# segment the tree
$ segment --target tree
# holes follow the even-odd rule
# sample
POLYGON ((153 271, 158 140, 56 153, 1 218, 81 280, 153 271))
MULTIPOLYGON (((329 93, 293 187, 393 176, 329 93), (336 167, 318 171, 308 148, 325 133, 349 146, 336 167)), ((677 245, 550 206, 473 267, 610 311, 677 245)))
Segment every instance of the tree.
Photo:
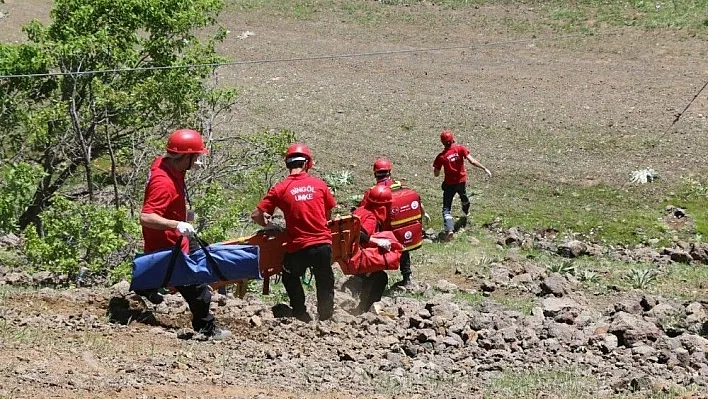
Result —
POLYGON ((223 0, 57 0, 51 13, 52 23, 46 26, 34 21, 24 28, 29 42, 16 45, 0 45, 0 75, 22 75, 0 79, 0 128, 6 133, 0 136, 0 156, 5 164, 38 164, 41 173, 30 201, 19 217, 18 224, 20 230, 39 221, 38 215, 51 203, 54 194, 68 185, 85 187, 71 196, 86 197, 89 202, 96 201, 96 189, 106 184, 113 185, 113 201, 117 207, 121 201, 119 190, 119 169, 133 166, 135 155, 151 144, 162 140, 168 131, 177 126, 199 126, 198 110, 206 99, 218 99, 218 104, 211 104, 217 109, 228 107, 233 101, 236 91, 225 91, 220 95, 214 95, 219 89, 206 87, 205 82, 215 71, 213 64, 223 60, 215 53, 215 45, 225 37, 226 31, 217 25, 216 19, 223 6, 223 0), (100 162, 110 163, 110 172, 97 179, 96 166, 100 162))

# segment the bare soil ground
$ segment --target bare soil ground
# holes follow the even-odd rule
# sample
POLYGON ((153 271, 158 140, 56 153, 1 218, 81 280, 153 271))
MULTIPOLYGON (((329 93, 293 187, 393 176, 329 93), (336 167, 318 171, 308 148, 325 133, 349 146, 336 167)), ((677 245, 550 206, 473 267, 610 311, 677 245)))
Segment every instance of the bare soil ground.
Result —
MULTIPOLYGON (((650 166, 661 171, 663 180, 674 181, 689 173, 708 175, 708 93, 701 94, 673 128, 667 129, 705 81, 708 71, 708 48, 704 39, 680 31, 594 26, 595 34, 567 37, 542 23, 539 8, 528 5, 485 6, 450 9, 422 3, 411 7, 391 6, 378 13, 367 12, 370 2, 334 2, 351 6, 328 10, 243 9, 230 2, 220 21, 232 32, 219 50, 235 61, 272 60, 220 68, 221 84, 240 87, 241 95, 231 120, 220 128, 223 133, 288 128, 312 146, 320 171, 351 170, 357 175, 356 191, 370 184, 370 165, 376 156, 391 157, 397 175, 422 190, 433 210, 439 208, 439 182, 432 179, 431 163, 439 148, 438 131, 449 127, 494 174, 493 180, 482 182, 480 173, 471 172, 476 185, 490 198, 503 198, 516 185, 523 187, 531 182, 573 182, 624 186, 631 170, 650 166), (306 59, 310 57, 429 48, 437 50, 349 57, 306 59), (255 34, 243 39, 236 37, 247 30, 255 34)), ((348 381, 363 366, 377 364, 378 358, 357 359, 350 371, 327 372, 342 359, 337 336, 323 338, 332 326, 316 324, 298 329, 298 346, 289 347, 282 333, 292 325, 273 321, 252 327, 247 309, 237 316, 217 309, 222 324, 232 330, 237 338, 223 343, 178 339, 177 332, 188 324, 188 316, 180 311, 161 314, 140 309, 130 314, 141 319, 125 325, 109 320, 108 310, 115 295, 104 289, 73 291, 10 291, 0 294, 0 398, 93 398, 210 397, 253 398, 446 397, 506 397, 475 378, 385 385, 390 381, 372 374, 367 381, 348 381)), ((19 27, 35 17, 46 22, 51 2, 42 0, 7 0, 0 7, 9 13, 0 20, 0 41, 23 41, 19 27)), ((431 283, 443 277, 465 288, 479 287, 479 282, 457 275, 449 256, 423 251, 414 256, 415 268, 431 265, 431 270, 416 274, 431 283)), ((597 381, 584 386, 580 380, 569 392, 589 393, 601 386, 597 381)), ((567 394, 549 387, 530 391, 544 398, 567 394)), ((610 294, 595 301, 597 310, 616 299, 610 294)), ((704 287, 692 296, 708 300, 704 287)), ((465 253, 454 259, 465 264, 465 253)))

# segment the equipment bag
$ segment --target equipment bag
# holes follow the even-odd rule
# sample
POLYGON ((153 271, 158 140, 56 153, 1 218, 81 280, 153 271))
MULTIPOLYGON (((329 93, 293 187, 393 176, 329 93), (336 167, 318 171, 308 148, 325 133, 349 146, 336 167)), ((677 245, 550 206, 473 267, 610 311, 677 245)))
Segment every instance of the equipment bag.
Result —
POLYGON ((404 251, 409 251, 419 248, 423 242, 423 230, 422 219, 423 215, 420 196, 416 191, 406 187, 402 187, 392 191, 392 198, 390 222, 391 228, 399 242, 404 246, 404 251))
POLYGON ((210 246, 200 239, 195 237, 201 248, 190 255, 185 254, 181 249, 181 236, 172 249, 137 255, 133 262, 132 282, 130 287, 131 291, 139 291, 170 287, 190 285, 247 278, 254 279, 261 279, 258 267, 259 252, 258 247, 241 245, 216 245, 210 246))
POLYGON ((340 263, 342 271, 345 275, 350 275, 363 274, 386 270, 397 270, 400 264, 400 260, 403 250, 403 245, 398 241, 391 231, 383 231, 372 234, 372 238, 382 238, 391 241, 391 250, 385 252, 381 249, 375 246, 360 247, 353 255, 346 264, 340 263))

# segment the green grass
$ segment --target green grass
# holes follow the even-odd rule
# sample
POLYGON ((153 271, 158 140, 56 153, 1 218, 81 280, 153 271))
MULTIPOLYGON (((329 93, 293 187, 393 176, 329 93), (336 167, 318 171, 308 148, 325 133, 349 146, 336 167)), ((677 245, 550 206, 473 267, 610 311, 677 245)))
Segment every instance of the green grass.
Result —
POLYGON ((708 7, 708 0, 680 0, 658 1, 633 0, 615 1, 590 0, 578 0, 573 2, 563 1, 551 1, 543 5, 554 25, 560 29, 568 31, 574 31, 594 24, 601 23, 613 26, 635 26, 645 28, 686 28, 697 31, 705 31, 708 26, 708 15, 706 11, 708 7))
POLYGON ((659 239, 664 245, 675 235, 689 240, 697 234, 706 236, 708 232, 708 201, 703 197, 690 194, 686 187, 672 187, 662 185, 661 181, 641 186, 614 187, 604 184, 589 187, 522 177, 513 182, 489 187, 489 192, 479 199, 477 224, 488 223, 499 217, 505 227, 519 226, 527 230, 552 229, 564 234, 581 233, 593 241, 611 243, 627 243, 632 244, 646 242, 651 239, 659 239), (695 220, 694 229, 685 231, 673 231, 661 221, 668 203, 684 207, 695 220), (680 193, 668 197, 673 192, 680 193))
POLYGON ((517 398, 515 399, 544 397, 563 398, 589 398, 594 397, 591 393, 599 384, 594 378, 584 376, 578 372, 572 371, 541 371, 519 372, 504 372, 491 380, 484 395, 484 399, 501 398, 517 398), (543 397, 538 395, 545 394, 543 397))
MULTIPOLYGON (((650 29, 656 28, 689 29, 696 32, 708 32, 708 0, 680 0, 658 1, 626 0, 621 1, 587 0, 566 1, 555 0, 551 1, 528 1, 523 5, 533 14, 537 15, 537 19, 531 20, 503 17, 504 26, 511 31, 519 33, 537 32, 540 26, 548 26, 558 31, 573 32, 589 32, 599 24, 614 26, 635 26, 650 29)), ((300 0, 228 0, 226 8, 244 12, 264 12, 288 18, 306 20, 325 12, 333 12, 344 21, 362 24, 383 24, 393 21, 421 22, 422 13, 414 18, 410 16, 420 10, 429 10, 431 3, 436 9, 453 10, 469 8, 490 7, 496 8, 509 7, 518 7, 517 3, 510 0, 500 1, 478 0, 384 0, 373 2, 331 0, 327 1, 300 0)))

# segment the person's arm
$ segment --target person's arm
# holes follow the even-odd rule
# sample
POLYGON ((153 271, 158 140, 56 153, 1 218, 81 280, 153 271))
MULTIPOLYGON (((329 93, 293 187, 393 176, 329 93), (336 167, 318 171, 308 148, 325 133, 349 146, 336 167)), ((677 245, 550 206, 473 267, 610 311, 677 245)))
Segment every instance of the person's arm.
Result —
POLYGON ((476 167, 485 171, 490 178, 492 175, 490 171, 483 165, 469 154, 468 153, 465 157, 469 163, 476 167))
POLYGON ((325 188, 324 192, 325 198, 324 197, 325 212, 325 216, 327 220, 331 220, 332 214, 332 210, 336 205, 336 200, 332 194, 329 188, 325 183, 325 188))
POLYGON ((154 213, 140 213, 140 223, 142 226, 156 230, 172 230, 177 228, 179 221, 168 219, 154 213))
POLYGON ((434 161, 433 164, 433 168, 434 176, 437 177, 440 175, 440 171, 443 165, 442 163, 442 159, 440 155, 438 155, 434 161))
POLYGON ((253 222, 261 226, 266 226, 277 205, 277 195, 276 186, 272 186, 264 198, 259 202, 251 213, 250 217, 253 222))
POLYGON ((261 226, 266 226, 267 224, 267 214, 259 209, 257 206, 252 212, 250 216, 252 221, 257 224, 261 226))
POLYGON ((183 221, 169 219, 161 216, 175 198, 174 185, 165 179, 157 176, 154 180, 149 181, 146 189, 144 202, 140 215, 140 224, 147 228, 164 231, 167 230, 176 230, 184 236, 190 237, 197 233, 195 229, 190 223, 183 221))

